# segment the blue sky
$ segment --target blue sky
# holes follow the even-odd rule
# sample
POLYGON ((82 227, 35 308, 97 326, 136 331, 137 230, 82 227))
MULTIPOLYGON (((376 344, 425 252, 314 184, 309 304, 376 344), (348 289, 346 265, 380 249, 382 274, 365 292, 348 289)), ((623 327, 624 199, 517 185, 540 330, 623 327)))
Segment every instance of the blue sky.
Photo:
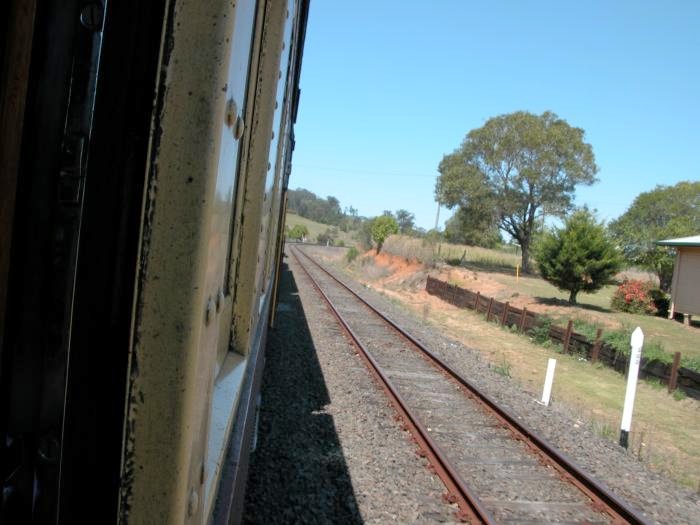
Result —
MULTIPOLYGON (((458 146, 468 131, 481 126, 490 117, 521 109, 539 114, 548 109, 585 131, 599 167, 598 184, 577 189, 576 203, 597 209, 601 219, 610 220, 625 212, 637 194, 659 185, 700 178, 700 1, 650 2, 599 1, 575 2, 547 1, 362 1, 312 0, 301 77, 302 93, 296 129, 296 142, 290 188, 304 187, 323 197, 332 195, 367 217, 402 208, 415 214, 417 225, 431 229, 435 221, 434 185, 439 161, 458 146)), ((443 208, 440 223, 451 214, 443 208)))

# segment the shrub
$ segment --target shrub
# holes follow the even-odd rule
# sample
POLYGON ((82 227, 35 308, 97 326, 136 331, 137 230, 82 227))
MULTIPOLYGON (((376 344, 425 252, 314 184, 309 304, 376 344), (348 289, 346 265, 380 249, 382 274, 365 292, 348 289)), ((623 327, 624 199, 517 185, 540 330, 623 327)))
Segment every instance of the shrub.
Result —
POLYGON ((531 340, 537 344, 543 345, 551 340, 549 335, 551 327, 554 321, 550 318, 545 316, 541 316, 542 323, 540 325, 533 327, 530 331, 531 340))
POLYGON ((504 355, 501 363, 494 366, 493 370, 500 375, 507 378, 511 378, 511 373, 512 365, 508 361, 504 355))
POLYGON ((399 230, 398 224, 392 216, 385 215, 373 218, 371 225, 371 230, 372 240, 374 240, 377 246, 376 253, 379 254, 384 242, 389 235, 397 234, 399 230))
POLYGON ((322 233, 317 236, 317 242, 320 244, 330 245, 334 245, 334 242, 338 234, 338 229, 334 227, 332 228, 328 228, 322 233))
POLYGON ((597 324, 589 322, 585 320, 581 319, 574 319, 573 326, 574 331, 583 335, 590 341, 592 342, 596 339, 597 330, 602 327, 597 324))
POLYGON ((687 394, 683 391, 679 389, 677 389, 672 393, 672 397, 677 401, 681 401, 687 397, 687 394))
POLYGON ((657 310, 651 294, 652 288, 651 283, 638 280, 625 280, 615 291, 611 300, 611 307, 615 310, 638 314, 655 314, 657 310))
POLYGON ((624 329, 621 330, 609 331, 603 333, 603 337, 602 338, 605 343, 616 350, 619 355, 628 356, 630 353, 630 337, 631 331, 624 329))
POLYGON ((608 283, 619 270, 622 262, 619 252, 608 236, 603 224, 598 222, 590 211, 584 208, 575 212, 566 220, 563 228, 557 228, 543 233, 536 245, 534 253, 541 276, 559 289, 569 291, 569 304, 575 304, 578 292, 595 292, 608 283))
MULTIPOLYGON (((631 350, 631 346, 630 342, 632 331, 630 326, 624 326, 622 329, 613 331, 604 332, 603 337, 603 341, 608 345, 612 347, 620 354, 629 357, 631 350)), ((642 358, 645 359, 647 364, 656 361, 667 364, 671 364, 673 355, 665 350, 662 344, 652 340, 645 340, 642 351, 642 358)))
POLYGON ((352 262, 353 261, 358 257, 359 253, 359 252, 355 246, 351 246, 353 247, 350 247, 346 254, 346 259, 348 263, 352 262))
POLYGON ((287 234, 290 239, 297 240, 303 240, 309 233, 307 226, 296 224, 287 234))
POLYGON ((700 357, 689 357, 681 356, 681 366, 695 371, 700 373, 700 357))
POLYGON ((650 296, 656 309, 656 315, 664 317, 668 316, 670 305, 670 297, 664 292, 659 288, 652 288, 649 293, 650 296))

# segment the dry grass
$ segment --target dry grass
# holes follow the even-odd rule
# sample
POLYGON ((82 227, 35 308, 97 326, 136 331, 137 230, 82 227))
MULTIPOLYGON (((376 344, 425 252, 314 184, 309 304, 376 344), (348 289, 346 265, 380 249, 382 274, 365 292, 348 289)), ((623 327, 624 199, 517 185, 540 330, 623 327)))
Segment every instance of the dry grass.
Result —
POLYGON ((401 235, 393 235, 388 238, 384 244, 383 251, 408 259, 413 259, 426 264, 433 264, 437 261, 462 260, 465 265, 481 268, 508 269, 515 269, 520 262, 520 256, 516 255, 513 251, 509 252, 472 246, 443 243, 435 243, 425 239, 418 239, 401 235))

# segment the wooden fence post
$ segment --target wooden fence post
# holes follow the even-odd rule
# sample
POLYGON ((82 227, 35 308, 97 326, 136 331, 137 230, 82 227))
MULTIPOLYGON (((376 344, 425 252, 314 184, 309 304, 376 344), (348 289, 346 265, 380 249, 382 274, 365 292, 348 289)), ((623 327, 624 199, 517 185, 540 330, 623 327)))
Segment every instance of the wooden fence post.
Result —
POLYGON ((528 308, 524 307, 523 308, 521 316, 519 323, 519 330, 521 333, 525 330, 524 329, 527 313, 527 309, 528 308))
POLYGON ((573 325, 573 321, 570 319, 568 322, 564 338, 563 345, 563 349, 564 353, 569 353, 569 346, 572 330, 573 325))
POLYGON ((504 310, 501 319, 501 326, 504 326, 507 320, 508 313, 509 309, 509 302, 506 302, 504 306, 504 310))
POLYGON ((477 312, 478 312, 478 309, 480 297, 480 293, 481 292, 477 291, 474 303, 474 305, 473 309, 477 312))
POLYGON ((486 316, 486 320, 489 321, 490 321, 491 313, 494 299, 491 296, 489 303, 486 316))
POLYGON ((597 362, 602 344, 601 338, 602 334, 602 328, 598 328, 596 335, 595 341, 592 349, 591 358, 591 362, 593 363, 597 362))
POLYGON ((668 383, 668 392, 671 393, 677 388, 678 372, 680 364, 681 354, 680 352, 675 352, 674 355, 671 371, 668 383))

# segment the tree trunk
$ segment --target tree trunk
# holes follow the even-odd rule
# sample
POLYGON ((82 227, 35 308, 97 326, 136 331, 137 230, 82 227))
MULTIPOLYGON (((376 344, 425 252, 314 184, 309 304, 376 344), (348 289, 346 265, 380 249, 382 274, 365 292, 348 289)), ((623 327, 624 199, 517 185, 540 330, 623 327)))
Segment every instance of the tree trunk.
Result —
POLYGON ((377 244, 376 254, 377 256, 380 252, 383 245, 383 243, 379 242, 377 244))
POLYGON ((671 289, 673 274, 669 275, 667 272, 659 271, 658 270, 657 275, 659 279, 659 286, 661 290, 667 293, 671 293, 671 289))
POLYGON ((521 250, 522 254, 521 259, 521 265, 522 273, 530 273, 529 249, 529 242, 521 242, 521 250))
POLYGON ((577 304, 576 301, 578 290, 571 290, 568 302, 573 305, 577 304))

